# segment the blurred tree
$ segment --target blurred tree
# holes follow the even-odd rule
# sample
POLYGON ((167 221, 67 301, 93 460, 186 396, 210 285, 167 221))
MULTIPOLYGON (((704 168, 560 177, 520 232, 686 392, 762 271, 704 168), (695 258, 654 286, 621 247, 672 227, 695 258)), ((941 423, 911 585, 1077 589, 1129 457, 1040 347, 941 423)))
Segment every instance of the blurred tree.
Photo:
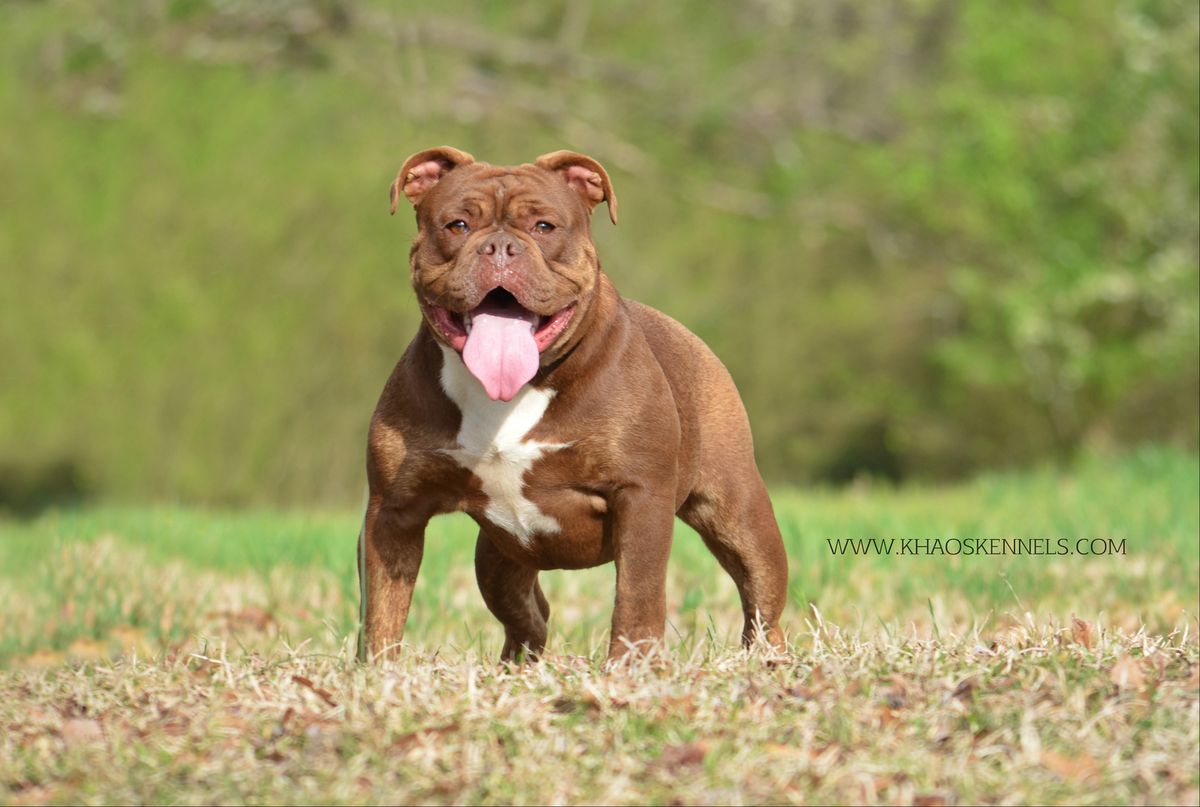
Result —
MULTIPOLYGON (((947 383, 965 393, 1002 391, 1039 413, 1031 435, 1059 455, 1070 455, 1089 434, 1112 431, 1123 399, 1142 384, 1154 383, 1188 397, 1194 394, 1197 331, 1197 197, 1200 89, 1197 83, 1197 7, 1193 4, 1123 4, 1102 15, 1085 2, 1066 15, 984 5, 973 7, 966 24, 975 28, 957 50, 968 80, 941 94, 929 116, 938 122, 939 162, 950 169, 941 186, 955 202, 944 221, 960 257, 950 287, 955 299, 955 328, 933 351, 948 374, 947 383)), ((1143 436, 1165 438, 1176 428, 1195 437, 1195 423, 1147 423, 1143 436)), ((1009 422, 1010 434, 996 437, 1007 444, 1020 427, 1009 422)))
POLYGON ((1199 12, 1194 2, 1118 0, 1019 6, 975 0, 673 2, 351 3, 338 0, 67 0, 0 6, 0 196, 0 270, 7 306, 0 327, 0 455, 14 491, 65 460, 77 489, 124 497, 166 496, 217 502, 357 501, 362 487, 362 441, 374 397, 419 320, 406 277, 411 216, 386 217, 386 186, 400 161, 414 150, 447 141, 494 162, 522 161, 561 146, 591 153, 609 167, 623 204, 621 228, 595 227, 605 266, 623 292, 671 313, 707 340, 730 367, 749 406, 762 468, 778 482, 956 476, 989 466, 1069 456, 1083 444, 1173 440, 1195 448, 1200 437, 1198 355, 1199 12))

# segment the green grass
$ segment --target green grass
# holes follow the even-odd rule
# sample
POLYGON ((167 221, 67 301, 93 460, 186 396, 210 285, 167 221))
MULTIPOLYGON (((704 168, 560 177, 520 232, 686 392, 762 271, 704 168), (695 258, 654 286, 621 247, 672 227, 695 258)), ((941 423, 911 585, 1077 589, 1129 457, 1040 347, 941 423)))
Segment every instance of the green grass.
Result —
MULTIPOLYGON (((812 603, 828 620, 851 625, 916 624, 928 627, 985 625, 1007 612, 1138 620, 1163 633, 1185 612, 1196 614, 1200 476, 1195 458, 1166 449, 1149 448, 1119 460, 1092 456, 1068 474, 1052 470, 987 476, 968 484, 943 488, 864 488, 840 491, 776 492, 775 506, 789 552, 792 603, 786 624, 799 629, 812 603), (1031 538, 1056 539, 1105 538, 1124 541, 1125 555, 1090 557, 1076 555, 1034 556, 834 555, 829 539, 872 537, 902 539, 1031 538)), ((49 513, 33 521, 0 523, 0 589, 10 608, 21 601, 97 603, 100 589, 118 582, 89 572, 88 547, 103 539, 113 552, 134 551, 149 569, 174 563, 220 576, 317 582, 331 592, 332 610, 319 615, 339 635, 354 631, 357 595, 354 549, 361 515, 347 512, 221 512, 164 507, 103 507, 49 513), (82 578, 63 579, 77 557, 82 578)), ((486 637, 485 650, 501 635, 474 587, 472 564, 476 527, 463 515, 431 522, 408 638, 429 647, 486 637)), ((725 640, 740 626, 734 589, 697 537, 680 522, 673 547, 669 594, 675 636, 716 629, 725 640)), ((579 572, 548 572, 543 577, 555 609, 552 637, 579 652, 601 640, 611 608, 613 571, 607 567, 579 572)), ((46 649, 61 650, 77 637, 102 639, 105 631, 129 621, 112 596, 110 609, 76 607, 71 618, 54 620, 53 641, 47 646, 41 621, 5 630, 0 640, 0 657, 46 649)), ((149 612, 132 623, 156 640, 161 628, 149 612)), ((136 587, 139 569, 115 568, 110 573, 136 587)))
POLYGON ((1194 802, 1199 782, 1197 713, 1198 465, 1195 457, 1155 448, 1120 458, 1093 456, 1070 470, 993 475, 956 487, 777 492, 774 500, 790 551, 792 603, 784 621, 791 642, 786 656, 736 647, 740 618, 732 585, 693 534, 680 526, 673 551, 668 592, 670 625, 665 655, 610 669, 603 664, 613 585, 612 568, 544 575, 553 613, 547 657, 541 664, 513 670, 496 667, 502 634, 477 595, 471 563, 475 531, 467 518, 434 520, 401 661, 367 668, 352 660, 357 596, 353 557, 359 514, 339 512, 214 512, 175 507, 95 507, 0 526, 0 802, 197 802, 801 802, 1194 802), (1120 556, 900 557, 833 555, 826 539, 839 538, 1113 538, 1126 542, 1120 556))

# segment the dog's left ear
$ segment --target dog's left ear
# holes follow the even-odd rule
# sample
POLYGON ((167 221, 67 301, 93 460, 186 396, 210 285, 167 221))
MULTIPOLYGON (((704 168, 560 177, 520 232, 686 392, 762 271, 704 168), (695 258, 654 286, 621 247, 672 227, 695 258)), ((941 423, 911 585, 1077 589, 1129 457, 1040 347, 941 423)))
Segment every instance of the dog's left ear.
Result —
POLYGON ((609 178, 604 168, 592 158, 572 151, 561 150, 542 155, 536 159, 535 165, 560 174, 568 184, 582 197, 590 212, 602 201, 607 202, 610 219, 615 226, 617 222, 617 201, 609 178))
POLYGON ((390 190, 391 214, 395 215, 401 193, 416 207, 429 190, 449 171, 457 167, 475 162, 474 157, 470 154, 449 146, 442 146, 416 153, 406 160, 392 184, 390 190))

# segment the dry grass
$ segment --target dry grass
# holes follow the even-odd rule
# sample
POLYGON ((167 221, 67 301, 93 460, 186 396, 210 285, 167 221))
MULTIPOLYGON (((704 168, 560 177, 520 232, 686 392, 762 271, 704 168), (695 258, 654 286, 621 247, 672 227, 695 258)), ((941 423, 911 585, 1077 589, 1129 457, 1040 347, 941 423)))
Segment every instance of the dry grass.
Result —
POLYGON ((936 640, 850 636, 828 625, 814 625, 795 640, 787 658, 708 647, 607 670, 585 657, 552 657, 537 665, 506 670, 469 652, 431 656, 414 652, 398 663, 370 669, 355 665, 346 649, 334 655, 306 654, 303 648, 271 655, 215 648, 150 662, 134 658, 4 673, 0 678, 0 773, 12 802, 523 803, 1048 803, 1196 803, 1197 647, 1194 636, 1120 635, 1092 628, 1086 642, 1068 627, 1017 625, 985 647, 977 637, 936 640))
MULTIPOLYGON (((415 803, 1031 803, 1196 803, 1200 715, 1196 623, 1186 618, 1170 636, 1007 614, 981 628, 959 625, 843 631, 811 610, 796 627, 788 656, 742 651, 702 637, 676 642, 667 654, 608 669, 593 655, 552 655, 539 664, 508 670, 472 646, 430 652, 413 647, 400 662, 369 668, 353 663, 351 637, 313 628, 311 615, 341 597, 330 580, 188 572, 181 564, 151 565, 142 553, 110 540, 65 549, 58 568, 86 565, 134 623, 142 610, 159 606, 160 618, 179 622, 184 640, 157 649, 137 627, 113 628, 104 640, 74 640, 66 650, 29 653, 0 675, 0 780, 11 803, 415 803), (304 632, 313 637, 290 649, 284 636, 304 632)), ((14 615, 35 625, 45 603, 32 598, 30 612, 14 615)))

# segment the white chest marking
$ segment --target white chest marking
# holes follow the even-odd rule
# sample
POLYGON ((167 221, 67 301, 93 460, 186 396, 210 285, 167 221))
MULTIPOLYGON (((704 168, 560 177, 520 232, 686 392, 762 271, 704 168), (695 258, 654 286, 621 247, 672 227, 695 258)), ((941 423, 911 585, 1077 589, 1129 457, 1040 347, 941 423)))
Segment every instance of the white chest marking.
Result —
POLYGON ((480 478, 482 490, 488 498, 485 516, 529 546, 535 533, 557 533, 561 527, 555 519, 543 513, 523 493, 523 476, 544 453, 567 447, 562 443, 544 443, 521 440, 542 418, 554 394, 554 390, 539 390, 527 385, 509 402, 491 400, 478 380, 471 375, 456 352, 441 345, 443 357, 441 385, 463 415, 457 439, 458 448, 444 451, 480 478))

